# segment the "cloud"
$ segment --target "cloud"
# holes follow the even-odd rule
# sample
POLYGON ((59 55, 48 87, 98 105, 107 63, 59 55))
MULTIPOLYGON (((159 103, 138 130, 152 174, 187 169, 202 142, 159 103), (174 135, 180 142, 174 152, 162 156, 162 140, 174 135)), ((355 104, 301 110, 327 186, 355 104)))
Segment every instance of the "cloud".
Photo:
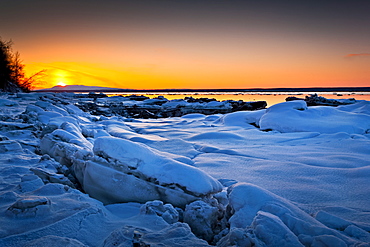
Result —
POLYGON ((365 57, 369 56, 370 58, 370 53, 359 53, 357 54, 348 54, 344 57, 346 58, 357 57, 365 57))

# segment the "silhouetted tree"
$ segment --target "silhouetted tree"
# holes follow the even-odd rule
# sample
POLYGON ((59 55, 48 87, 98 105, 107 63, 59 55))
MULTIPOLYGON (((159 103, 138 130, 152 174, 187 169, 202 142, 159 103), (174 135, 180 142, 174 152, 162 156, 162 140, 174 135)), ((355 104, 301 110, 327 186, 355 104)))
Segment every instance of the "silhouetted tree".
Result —
POLYGON ((4 41, 0 40, 0 89, 7 91, 8 87, 10 86, 11 80, 12 69, 11 68, 11 50, 10 52, 11 45, 11 41, 4 41))
POLYGON ((11 48, 12 44, 12 41, 3 41, 0 37, 0 90, 8 92, 13 92, 20 91, 29 92, 33 87, 35 83, 44 73, 44 71, 41 71, 35 74, 30 77, 26 77, 24 71, 24 66, 20 58, 20 54, 17 52, 13 53, 11 48))

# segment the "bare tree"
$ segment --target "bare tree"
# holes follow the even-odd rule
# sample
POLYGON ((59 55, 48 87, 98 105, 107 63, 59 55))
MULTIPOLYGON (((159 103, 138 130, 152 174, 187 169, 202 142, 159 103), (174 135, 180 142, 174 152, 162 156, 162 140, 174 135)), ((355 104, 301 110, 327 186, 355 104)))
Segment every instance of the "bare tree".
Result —
POLYGON ((26 92, 30 92, 37 81, 43 76, 45 71, 43 70, 29 77, 25 76, 24 68, 19 52, 13 53, 11 47, 13 43, 12 41, 3 41, 0 37, 0 90, 9 92, 22 91, 26 92))
POLYGON ((11 81, 11 73, 12 75, 11 62, 12 61, 11 50, 10 52, 12 42, 10 41, 4 41, 0 39, 0 89, 7 91, 7 87, 8 88, 11 81))

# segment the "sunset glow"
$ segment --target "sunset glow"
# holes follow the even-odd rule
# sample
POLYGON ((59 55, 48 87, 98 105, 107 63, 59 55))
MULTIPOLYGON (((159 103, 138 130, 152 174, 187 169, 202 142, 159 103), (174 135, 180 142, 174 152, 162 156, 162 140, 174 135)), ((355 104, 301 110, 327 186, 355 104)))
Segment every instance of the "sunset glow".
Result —
POLYGON ((81 4, 71 0, 50 2, 43 0, 32 3, 24 1, 7 1, 7 6, 1 9, 3 18, 12 19, 11 8, 26 12, 20 18, 2 31, 2 38, 14 40, 14 49, 19 51, 26 65, 27 75, 46 69, 46 76, 40 88, 48 88, 58 85, 81 85, 136 89, 227 88, 315 87, 370 86, 370 33, 368 29, 370 18, 368 14, 369 4, 335 2, 335 8, 329 3, 294 3, 271 1, 268 5, 243 1, 145 1, 141 2, 112 0, 107 3, 99 1, 91 1, 81 4))
POLYGON ((63 82, 59 82, 57 85, 57 86, 66 87, 64 86, 68 85, 63 82))

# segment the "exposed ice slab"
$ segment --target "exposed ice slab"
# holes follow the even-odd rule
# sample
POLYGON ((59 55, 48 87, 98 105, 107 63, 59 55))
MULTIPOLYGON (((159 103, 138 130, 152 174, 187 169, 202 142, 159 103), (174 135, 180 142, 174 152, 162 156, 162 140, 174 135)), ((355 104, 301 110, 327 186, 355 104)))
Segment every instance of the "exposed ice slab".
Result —
POLYGON ((83 186, 85 190, 97 198, 102 200, 106 203, 122 201, 134 201, 143 202, 156 199, 171 203, 177 206, 183 206, 199 197, 203 197, 221 191, 222 185, 217 181, 199 169, 164 156, 158 153, 153 149, 143 144, 113 137, 100 137, 95 140, 93 151, 97 158, 93 161, 86 162, 85 174, 83 186), (101 181, 101 174, 105 174, 106 181, 101 181), (135 188, 134 192, 131 188, 135 188))

